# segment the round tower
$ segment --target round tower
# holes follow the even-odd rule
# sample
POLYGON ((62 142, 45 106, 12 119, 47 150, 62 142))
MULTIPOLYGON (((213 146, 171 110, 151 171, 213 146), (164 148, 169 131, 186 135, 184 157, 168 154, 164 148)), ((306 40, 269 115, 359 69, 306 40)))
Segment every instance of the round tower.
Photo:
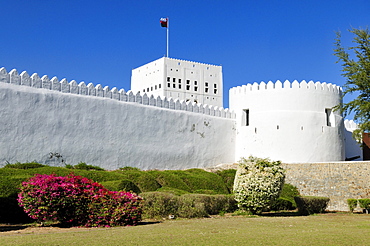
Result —
POLYGON ((237 126, 236 149, 236 160, 250 155, 275 160, 280 160, 287 163, 300 162, 323 162, 344 160, 343 119, 339 112, 332 110, 333 107, 341 103, 341 88, 336 85, 310 81, 310 82, 287 81, 283 83, 279 81, 264 83, 265 82, 249 84, 232 88, 229 92, 230 108, 236 115, 237 126))

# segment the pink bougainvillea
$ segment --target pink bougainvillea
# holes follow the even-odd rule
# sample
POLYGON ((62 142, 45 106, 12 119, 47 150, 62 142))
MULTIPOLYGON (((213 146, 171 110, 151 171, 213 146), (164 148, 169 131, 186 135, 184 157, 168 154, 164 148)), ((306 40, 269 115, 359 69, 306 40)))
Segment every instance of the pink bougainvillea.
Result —
POLYGON ((47 221, 58 221, 63 224, 86 226, 107 226, 130 225, 136 225, 141 219, 141 197, 128 192, 115 192, 107 190, 100 184, 89 179, 71 174, 64 177, 58 177, 54 175, 43 175, 37 174, 28 181, 22 183, 21 190, 18 196, 18 201, 20 205, 30 217, 40 222, 47 221))

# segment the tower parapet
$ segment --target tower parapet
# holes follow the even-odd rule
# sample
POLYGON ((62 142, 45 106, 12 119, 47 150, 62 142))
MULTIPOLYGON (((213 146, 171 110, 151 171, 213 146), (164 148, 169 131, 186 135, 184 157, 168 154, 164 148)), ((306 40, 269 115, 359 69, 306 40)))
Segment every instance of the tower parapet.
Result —
POLYGON ((341 103, 342 89, 334 84, 309 81, 293 82, 286 81, 282 82, 278 80, 274 83, 270 81, 266 84, 265 82, 249 84, 232 88, 229 90, 230 109, 235 112, 238 129, 236 148, 236 158, 251 155, 271 158, 288 162, 315 162, 344 160, 343 125, 343 120, 339 112, 334 111, 333 107, 341 103))

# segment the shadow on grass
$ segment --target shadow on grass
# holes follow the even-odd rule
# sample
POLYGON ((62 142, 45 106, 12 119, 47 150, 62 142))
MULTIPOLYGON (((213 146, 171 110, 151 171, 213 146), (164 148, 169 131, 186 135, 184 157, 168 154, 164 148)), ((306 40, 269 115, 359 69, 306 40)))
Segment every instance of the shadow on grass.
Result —
POLYGON ((21 230, 26 228, 29 226, 17 225, 0 225, 0 232, 4 232, 17 230, 21 230))
POLYGON ((260 216, 265 217, 289 217, 304 216, 301 214, 297 212, 299 211, 279 211, 275 212, 265 212, 260 215, 260 216))

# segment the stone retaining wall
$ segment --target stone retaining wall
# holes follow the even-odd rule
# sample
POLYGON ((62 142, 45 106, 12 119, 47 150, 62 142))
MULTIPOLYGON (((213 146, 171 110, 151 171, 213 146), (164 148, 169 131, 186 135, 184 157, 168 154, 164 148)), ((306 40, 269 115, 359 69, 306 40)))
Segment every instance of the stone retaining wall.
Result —
POLYGON ((284 168, 287 170, 285 182, 293 185, 297 187, 302 195, 307 196, 322 196, 331 198, 328 207, 328 211, 349 211, 347 203, 347 199, 352 198, 358 199, 361 198, 370 198, 370 162, 363 161, 361 162, 343 162, 321 163, 306 163, 284 164, 284 168))

